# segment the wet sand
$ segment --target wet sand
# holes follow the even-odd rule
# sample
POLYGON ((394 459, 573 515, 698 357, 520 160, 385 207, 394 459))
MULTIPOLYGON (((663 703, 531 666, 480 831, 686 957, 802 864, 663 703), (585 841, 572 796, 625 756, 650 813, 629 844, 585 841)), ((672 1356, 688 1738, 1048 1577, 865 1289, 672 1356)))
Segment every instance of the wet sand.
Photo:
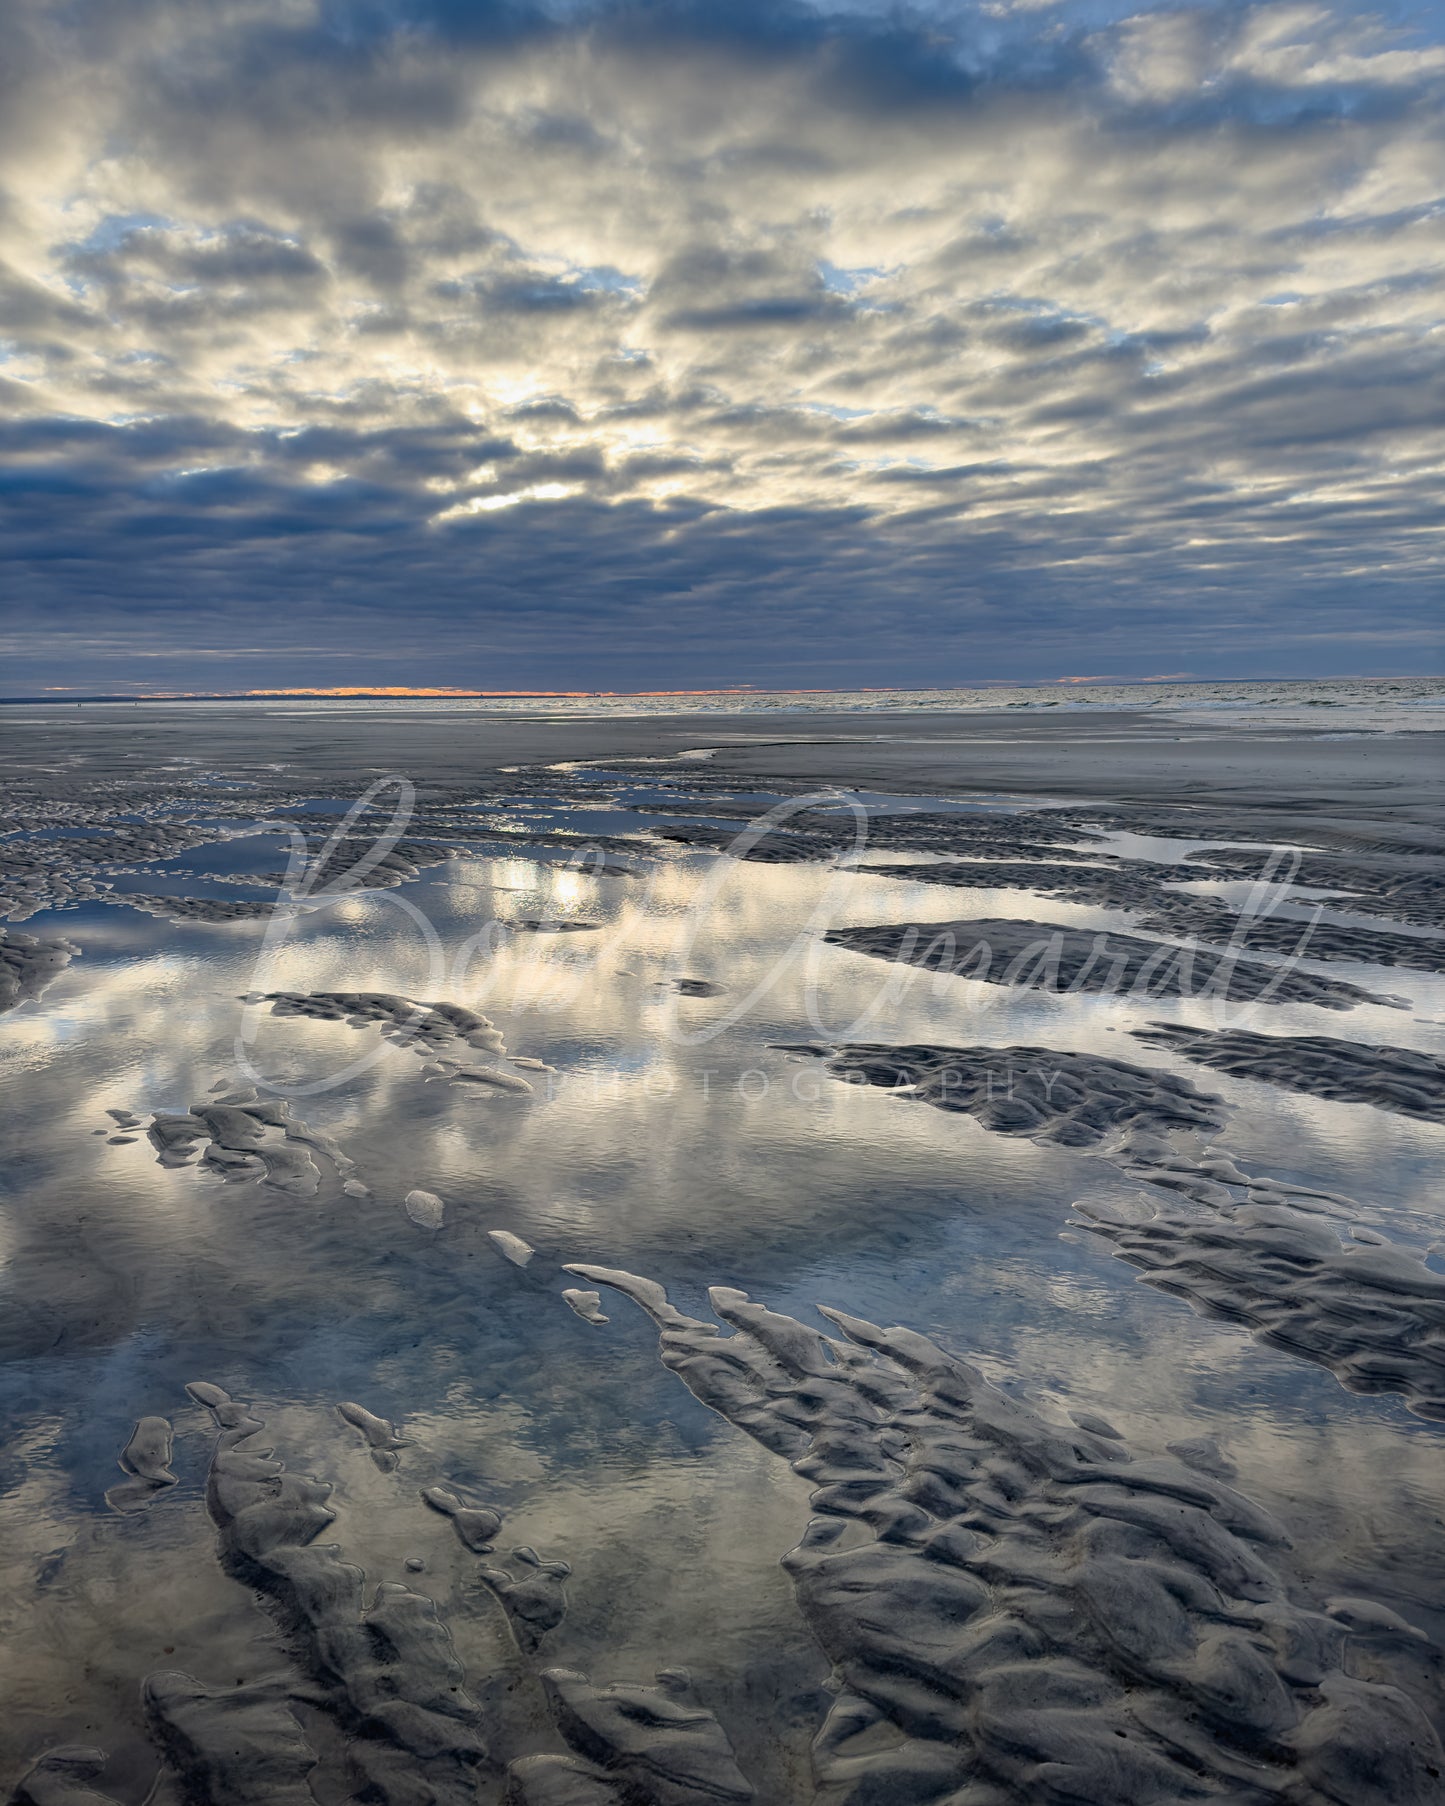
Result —
POLYGON ((470 711, 212 706, 0 711, 8 784, 0 852, 0 1203, 1 1784, 19 1806, 471 1801, 524 1806, 695 1806, 716 1802, 1357 1806, 1445 1800, 1439 1440, 1445 1420, 1445 1283, 1430 1190, 1445 1132, 1445 873, 1439 850, 1441 735, 1352 736, 1067 712, 545 719, 470 711), (417 793, 390 835, 395 787, 333 833, 353 799, 393 772, 417 793))

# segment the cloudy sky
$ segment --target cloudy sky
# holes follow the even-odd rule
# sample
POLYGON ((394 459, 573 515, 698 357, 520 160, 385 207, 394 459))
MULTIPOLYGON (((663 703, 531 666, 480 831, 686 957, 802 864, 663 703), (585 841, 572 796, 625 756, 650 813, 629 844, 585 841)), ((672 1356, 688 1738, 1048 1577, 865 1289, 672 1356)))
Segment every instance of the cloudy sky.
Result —
POLYGON ((1108 0, 879 5, 870 0, 610 5, 574 0, 8 0, 0 94, 0 692, 419 683, 499 688, 914 684, 1095 675, 1408 673, 1437 670, 1445 457, 1445 8, 1277 3, 1134 8, 1108 0))

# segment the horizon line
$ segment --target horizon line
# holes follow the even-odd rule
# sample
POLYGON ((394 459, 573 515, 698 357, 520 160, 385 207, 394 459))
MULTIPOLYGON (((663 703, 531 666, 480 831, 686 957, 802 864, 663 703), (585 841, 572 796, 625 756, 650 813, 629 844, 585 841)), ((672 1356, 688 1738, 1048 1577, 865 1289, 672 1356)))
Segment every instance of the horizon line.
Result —
POLYGON ((1321 683, 1380 683, 1433 680, 1438 674, 1416 672, 1411 674, 1245 677, 1211 677, 1180 673, 1135 677, 1109 674, 1023 679, 987 678, 968 683, 817 686, 767 686, 755 684, 653 689, 472 689, 449 686, 337 686, 258 688, 230 691, 161 691, 134 693, 83 691, 77 686, 44 686, 40 692, 0 696, 0 706, 53 703, 155 703, 173 701, 296 701, 518 700, 644 699, 725 696, 747 697, 876 694, 917 694, 953 690, 1021 689, 1074 689, 1096 685, 1144 687, 1172 683, 1212 684, 1321 683))

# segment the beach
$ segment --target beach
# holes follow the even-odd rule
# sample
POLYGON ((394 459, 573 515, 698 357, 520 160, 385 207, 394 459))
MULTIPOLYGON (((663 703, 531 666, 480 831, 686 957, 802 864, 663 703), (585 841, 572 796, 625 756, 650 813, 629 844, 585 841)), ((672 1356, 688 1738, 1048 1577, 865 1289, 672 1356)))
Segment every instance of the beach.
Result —
POLYGON ((0 1782, 18 1802, 490 1801, 552 1806, 1239 1801, 1311 1806, 1441 1800, 1445 1241, 1436 1194, 1445 1117, 1445 735, 1427 689, 1123 700, 1087 708, 811 699, 806 707, 281 701, 6 706, 0 880, 0 1378, 6 1435, 0 1490, 0 1782))

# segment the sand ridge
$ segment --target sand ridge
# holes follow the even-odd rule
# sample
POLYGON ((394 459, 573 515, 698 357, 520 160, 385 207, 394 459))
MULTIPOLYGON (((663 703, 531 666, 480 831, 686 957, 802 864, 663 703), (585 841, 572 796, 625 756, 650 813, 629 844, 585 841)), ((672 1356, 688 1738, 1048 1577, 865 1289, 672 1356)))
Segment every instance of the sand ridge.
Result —
POLYGON ((815 1778, 826 1799, 938 1798, 1110 1805, 1218 1798, 1326 1806, 1348 1776, 1352 1806, 1399 1806, 1438 1801, 1445 1757, 1429 1723, 1401 1692, 1351 1679, 1344 1667, 1345 1623, 1293 1603, 1268 1556, 1287 1536, 1266 1514, 1214 1478, 1170 1459, 1134 1460, 1117 1437, 1052 1423, 923 1336, 821 1309, 838 1334, 829 1336, 721 1286, 709 1294, 720 1324, 684 1316, 650 1280, 579 1263, 568 1271, 634 1299, 659 1326, 661 1359, 702 1402, 789 1463, 813 1485, 814 1518, 784 1561, 803 1613, 832 1664, 835 1701, 814 1743, 815 1778))
POLYGON ((1338 1011, 1369 1003, 1408 1007, 1398 999, 1351 983, 1200 946, 1181 946, 1115 930, 1095 931, 1047 921, 984 918, 833 929, 823 937, 829 943, 862 953, 990 983, 1058 993, 1108 994, 1135 998, 1184 997, 1272 1003, 1308 1003, 1338 1011))
POLYGON ((0 1013, 39 998, 47 986, 80 952, 80 948, 67 938, 42 938, 7 929, 0 923, 0 1013))
POLYGON ((1445 1060, 1415 1050, 1348 1041, 1332 1037, 1267 1035, 1239 1029, 1215 1031, 1159 1023, 1148 1029, 1131 1031, 1138 1040, 1167 1049, 1201 1065, 1329 1100, 1362 1103, 1425 1121, 1445 1123, 1445 1060))

